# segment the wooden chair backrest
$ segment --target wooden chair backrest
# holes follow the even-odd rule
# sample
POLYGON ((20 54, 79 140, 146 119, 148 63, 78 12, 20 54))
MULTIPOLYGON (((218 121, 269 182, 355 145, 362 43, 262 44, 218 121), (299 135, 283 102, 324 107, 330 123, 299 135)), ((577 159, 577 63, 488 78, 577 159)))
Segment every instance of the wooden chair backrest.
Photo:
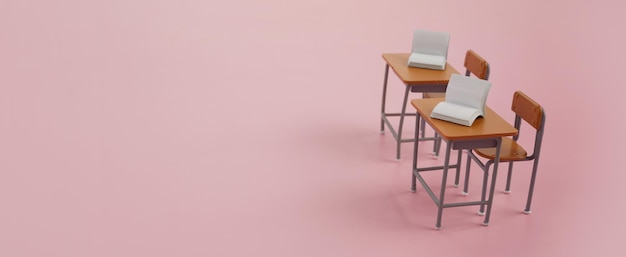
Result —
MULTIPOLYGON (((486 60, 477 54, 472 50, 467 50, 464 65, 469 73, 470 72, 480 79, 487 80, 489 73, 489 66, 486 60)), ((470 74, 465 74, 468 75, 470 74)))
POLYGON ((527 122, 533 127, 538 130, 541 129, 543 114, 543 110, 541 106, 529 97, 519 90, 514 93, 511 109, 520 117, 527 122))

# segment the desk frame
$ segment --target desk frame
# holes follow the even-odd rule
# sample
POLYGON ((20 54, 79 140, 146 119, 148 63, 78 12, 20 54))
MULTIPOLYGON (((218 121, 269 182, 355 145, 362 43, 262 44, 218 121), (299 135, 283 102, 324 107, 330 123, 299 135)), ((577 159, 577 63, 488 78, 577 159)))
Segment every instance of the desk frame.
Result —
MULTIPOLYGON (((418 180, 434 202, 438 208, 437 219, 435 229, 441 229, 442 214, 444 208, 477 205, 481 206, 480 211, 486 206, 486 212, 477 212, 481 215, 485 215, 483 225, 487 226, 489 223, 493 200, 495 186, 500 157, 501 139, 502 136, 511 136, 517 134, 517 130, 509 125, 512 130, 505 126, 506 131, 501 131, 497 133, 486 135, 474 136, 469 134, 462 138, 450 138, 443 133, 439 133, 441 137, 446 143, 445 157, 443 166, 424 167, 418 168, 417 162, 418 162, 419 139, 414 141, 411 191, 416 193, 416 181, 418 180), (489 147, 496 147, 496 155, 494 161, 490 188, 488 196, 486 196, 486 188, 484 186, 480 201, 470 201, 464 202, 444 203, 448 172, 452 168, 456 168, 455 185, 459 186, 460 166, 463 149, 486 148, 489 147), (434 170, 443 170, 440 193, 438 198, 420 174, 420 173, 434 170), (454 164, 450 164, 450 156, 451 150, 458 150, 457 162, 454 164)), ((438 130, 437 124, 433 124, 432 120, 421 116, 419 109, 416 113, 416 123, 415 138, 418 139, 421 120, 422 118, 432 127, 436 130, 438 130)), ((483 184, 488 183, 488 172, 484 172, 483 184)), ((488 118, 501 119, 499 116, 488 118)))
MULTIPOLYGON (((449 78, 452 74, 459 73, 450 64, 446 64, 446 69, 443 71, 435 71, 416 68, 409 68, 404 59, 408 60, 409 54, 382 54, 386 62, 383 86, 381 113, 381 134, 384 134, 385 126, 386 125, 396 141, 397 152, 396 157, 397 161, 401 159, 401 143, 413 142, 416 139, 402 139, 402 131, 405 116, 415 116, 415 114, 407 114, 406 109, 408 102, 408 97, 410 92, 445 92, 448 84, 449 78), (401 81, 406 85, 401 112, 397 113, 385 113, 387 86, 390 66, 401 81), (400 116, 400 119, 397 132, 393 127, 391 123, 386 117, 400 116), (416 79, 415 71, 421 71, 430 73, 422 79, 416 79), (405 69, 399 73, 397 69, 405 69)), ((422 129, 421 137, 415 137, 422 141, 429 140, 436 140, 436 137, 425 137, 425 131, 422 129)))

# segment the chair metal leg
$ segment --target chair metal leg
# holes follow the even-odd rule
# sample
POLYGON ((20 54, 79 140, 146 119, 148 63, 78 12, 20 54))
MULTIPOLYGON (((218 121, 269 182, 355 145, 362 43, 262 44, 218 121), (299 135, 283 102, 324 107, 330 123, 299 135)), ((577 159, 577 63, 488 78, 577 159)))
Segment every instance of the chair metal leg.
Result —
POLYGON ((443 171, 441 188, 439 200, 438 207, 437 221, 435 227, 436 229, 440 229, 441 227, 442 214, 444 202, 445 191, 447 180, 448 171, 449 165, 451 146, 450 144, 447 144, 444 163, 443 171))
POLYGON ((506 184, 504 192, 505 193, 509 194, 511 192, 510 188, 512 175, 513 166, 513 162, 509 162, 508 169, 506 184))
MULTIPOLYGON (((487 226, 489 223, 491 212, 493 205, 494 192, 497 179, 497 173, 500 161, 501 151, 501 139, 499 138, 497 139, 496 140, 496 153, 495 157, 493 161, 493 168, 489 195, 487 201, 487 208, 483 225, 487 226)), ((490 170, 487 167, 486 171, 490 170)))
POLYGON ((540 158, 535 158, 533 165, 533 167, 530 184, 527 202, 526 207, 524 211, 525 214, 530 214, 531 212, 531 208, 532 199, 534 188, 535 181, 537 172, 538 160, 540 158))
POLYGON ((435 132, 433 148, 433 157, 436 159, 438 159, 440 151, 442 141, 440 136, 435 132))
POLYGON ((421 129, 420 128, 421 133, 420 138, 425 138, 425 120, 422 120, 420 125, 421 129))
POLYGON ((433 138, 433 151, 432 149, 433 156, 435 156, 437 152, 437 140, 438 136, 439 136, 437 132, 435 130, 433 138))
POLYGON ((434 135, 433 144, 433 157, 435 157, 437 148, 436 141, 438 135, 435 131, 434 135))

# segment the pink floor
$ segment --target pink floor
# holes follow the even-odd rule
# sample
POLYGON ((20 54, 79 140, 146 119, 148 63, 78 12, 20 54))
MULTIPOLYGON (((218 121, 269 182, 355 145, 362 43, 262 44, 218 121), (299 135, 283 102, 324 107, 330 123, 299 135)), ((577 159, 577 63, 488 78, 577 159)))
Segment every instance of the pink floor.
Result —
MULTIPOLYGON (((624 18, 618 1, 559 3, 547 1, 356 1, 275 1, 114 0, 91 3, 75 0, 45 1, 3 0, 0 7, 0 256, 93 256, 624 256, 625 205, 623 194, 626 177, 620 164, 624 130, 623 117, 624 18), (461 71, 465 51, 472 48, 490 62, 492 87, 487 104, 511 122, 513 117, 509 109, 512 93, 521 89, 546 107, 547 126, 532 215, 523 215, 530 164, 517 165, 512 194, 503 195, 500 181, 490 226, 484 228, 474 206, 444 210, 443 230, 435 231, 436 207, 420 186, 416 194, 410 193, 411 144, 403 145, 402 161, 395 161, 395 143, 390 134, 379 135, 379 117, 384 64, 382 52, 408 52, 414 28, 448 31, 452 34, 448 60, 461 71)), ((399 110, 403 86, 391 76, 388 109, 399 110)), ((425 164, 434 163, 424 146, 419 154, 425 164)), ((448 199, 462 199, 459 189, 450 187, 448 199)), ((471 197, 476 197, 480 181, 474 176, 471 197)), ((413 132, 414 119, 408 119, 407 135, 413 132)), ((440 172, 427 177, 436 182, 440 172)))

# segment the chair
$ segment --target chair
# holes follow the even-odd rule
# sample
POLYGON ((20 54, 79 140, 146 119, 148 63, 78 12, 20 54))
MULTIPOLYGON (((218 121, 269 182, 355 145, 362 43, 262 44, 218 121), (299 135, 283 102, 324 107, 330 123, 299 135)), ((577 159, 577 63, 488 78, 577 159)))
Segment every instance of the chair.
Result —
MULTIPOLYGON (((466 69, 465 75, 469 76, 472 74, 479 79, 488 80, 489 75, 490 71, 489 65, 487 61, 472 50, 467 50, 464 62, 464 66, 466 69)), ((445 92, 423 92, 423 98, 441 98, 445 97, 445 92)), ((437 138, 434 142, 433 150, 433 154, 438 158, 441 140, 435 132, 435 138, 437 138)), ((423 129, 420 134, 423 138, 425 132, 423 129)), ((458 177, 454 184, 458 186, 458 177)), ((421 127, 424 128, 424 121, 422 121, 421 127)))
MULTIPOLYGON (((545 124, 545 114, 543 108, 536 102, 520 91, 514 93, 511 110, 515 113, 515 120, 514 127, 520 131, 523 120, 536 130, 534 144, 533 153, 529 155, 525 149, 517 143, 520 133, 512 138, 508 137, 503 137, 501 142, 500 163, 505 162, 509 164, 505 190, 505 193, 510 193, 510 187, 513 165, 514 162, 534 160, 527 201, 524 213, 530 214, 530 210, 538 164, 545 124)), ((470 159, 475 161, 484 171, 482 194, 481 199, 485 199, 487 187, 488 172, 491 164, 493 164, 495 156, 495 148, 481 148, 468 151, 468 154, 463 194, 468 194, 468 184, 470 173, 470 159), (479 156, 487 159, 485 164, 476 156, 479 156)), ((479 214, 484 214, 484 205, 481 204, 479 214)))

